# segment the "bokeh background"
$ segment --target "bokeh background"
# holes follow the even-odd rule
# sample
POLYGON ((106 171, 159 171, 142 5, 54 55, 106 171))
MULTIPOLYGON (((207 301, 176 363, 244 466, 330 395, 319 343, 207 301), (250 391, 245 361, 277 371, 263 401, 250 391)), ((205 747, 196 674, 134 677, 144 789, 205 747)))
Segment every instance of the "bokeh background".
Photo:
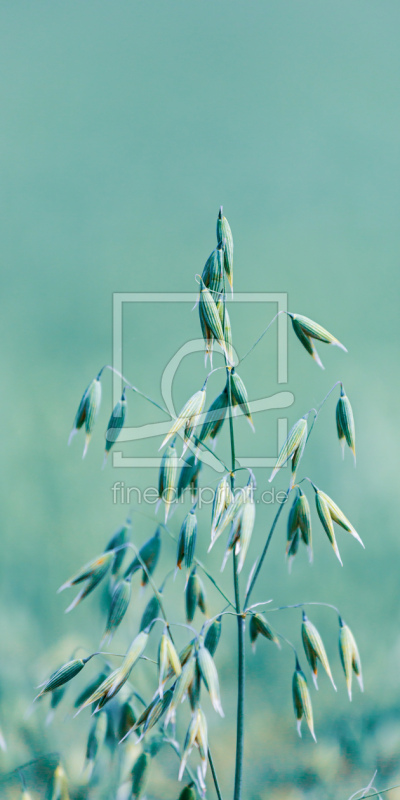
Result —
MULTIPOLYGON (((309 614, 323 634, 338 686, 337 696, 322 674, 319 694, 312 690, 318 744, 297 738, 291 700, 292 652, 262 641, 247 661, 245 797, 257 800, 344 798, 368 783, 377 768, 379 787, 400 782, 398 443, 400 55, 398 44, 400 9, 398 2, 273 2, 269 0, 201 2, 14 2, 4 1, 0 8, 2 244, 1 340, 2 348, 1 610, 0 723, 9 749, 1 757, 2 797, 19 797, 13 769, 32 760, 58 751, 71 778, 71 797, 109 798, 106 778, 88 793, 81 775, 90 715, 72 719, 71 708, 81 680, 68 690, 51 726, 46 726, 47 701, 29 709, 37 684, 79 646, 97 649, 105 621, 101 590, 66 617, 67 598, 55 592, 68 575, 100 551, 130 509, 111 500, 114 480, 143 488, 156 483, 157 469, 100 469, 112 398, 110 374, 104 378, 103 404, 86 461, 81 460, 82 439, 65 446, 79 397, 99 368, 112 359, 112 294, 117 291, 194 292, 198 273, 215 244, 215 219, 221 202, 232 227, 235 244, 235 290, 288 292, 289 307, 321 322, 347 345, 349 354, 321 345, 322 373, 289 331, 289 383, 277 386, 275 327, 261 343, 240 371, 252 400, 283 389, 293 392, 296 404, 288 410, 289 424, 321 400, 336 380, 343 380, 357 419, 357 470, 348 451, 343 463, 334 427, 335 393, 328 401, 312 437, 302 470, 335 498, 365 540, 365 552, 349 536, 338 534, 344 565, 341 569, 314 514, 315 565, 300 551, 289 577, 284 559, 286 512, 278 528, 253 601, 273 598, 276 605, 316 599, 337 604, 356 635, 364 667, 365 691, 348 702, 337 650, 337 623, 334 612, 317 608, 309 614)), ((131 382, 160 401, 160 373, 183 342, 199 336, 198 317, 188 303, 128 307, 124 319, 124 369, 131 382)), ((217 660, 226 715, 223 721, 207 706, 211 742, 224 796, 230 796, 233 780, 235 697, 235 620, 226 616, 217 660)), ((236 422, 238 448, 244 455, 275 455, 278 411, 258 415, 255 436, 242 418, 236 422)), ((235 347, 243 354, 274 315, 274 306, 232 306, 235 347)), ((174 755, 162 750, 153 763, 147 798, 179 796, 174 755)), ((172 389, 177 407, 201 385, 205 372, 201 353, 181 363, 172 389)), ((129 612, 112 646, 122 653, 135 634, 148 593, 141 597, 137 582, 129 612)), ((52 756, 24 772, 34 798, 48 797, 52 756)), ((140 545, 155 531, 154 506, 133 511, 133 537, 140 545)), ((250 566, 266 538, 275 507, 260 507, 248 561, 250 566)), ((200 512, 199 555, 218 574, 223 545, 206 558, 210 510, 200 512)), ((137 426, 164 416, 137 396, 129 398, 128 422, 137 426)), ((270 621, 300 646, 300 611, 284 611, 270 621)), ((125 456, 156 455, 160 437, 122 445, 125 456)), ((166 593, 167 607, 175 618, 183 617, 182 577, 166 593)), ((135 672, 138 689, 150 697, 157 679, 151 664, 135 672)), ((165 536, 156 578, 160 583, 176 548, 165 536)), ((222 608, 217 593, 208 586, 210 614, 222 608)), ((209 381, 209 399, 220 390, 222 379, 218 373, 209 381)), ((222 457, 229 458, 226 430, 217 444, 222 457)), ((260 491, 267 488, 268 469, 256 473, 260 491)), ((177 532, 186 509, 178 509, 170 526, 177 532)), ((219 478, 210 468, 201 479, 212 484, 219 478)), ((221 581, 232 592, 229 568, 221 581)), ((286 474, 275 485, 285 488, 286 474)))

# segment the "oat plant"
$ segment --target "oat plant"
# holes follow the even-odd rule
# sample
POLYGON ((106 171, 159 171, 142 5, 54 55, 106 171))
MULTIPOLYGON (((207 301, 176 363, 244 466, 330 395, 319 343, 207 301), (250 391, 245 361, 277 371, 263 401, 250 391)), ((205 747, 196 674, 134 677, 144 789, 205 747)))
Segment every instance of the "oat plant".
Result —
MULTIPOLYGON (((235 446, 235 418, 239 412, 254 429, 251 411, 251 386, 246 388, 240 375, 242 362, 254 353, 276 316, 241 360, 237 358, 228 308, 233 290, 233 241, 231 229, 221 207, 217 218, 216 245, 197 280, 198 292, 196 308, 205 349, 205 370, 198 377, 197 390, 187 399, 176 419, 170 419, 160 446, 159 505, 154 518, 154 534, 143 543, 136 542, 136 525, 124 520, 108 542, 101 542, 90 560, 59 588, 69 593, 76 587, 78 592, 67 608, 68 613, 108 581, 108 609, 103 631, 98 631, 98 647, 57 667, 40 688, 38 698, 49 696, 52 707, 62 701, 66 686, 87 675, 72 705, 77 724, 87 726, 87 747, 82 778, 86 798, 94 797, 105 778, 100 766, 106 747, 114 753, 113 798, 141 798, 151 788, 153 765, 161 749, 171 752, 171 766, 181 784, 175 792, 183 800, 222 794, 218 778, 220 765, 214 762, 207 718, 211 712, 224 717, 224 687, 219 678, 219 642, 225 631, 227 614, 234 617, 237 629, 236 668, 237 694, 236 751, 225 755, 232 762, 222 766, 234 776, 233 800, 247 796, 243 761, 247 719, 245 711, 245 655, 247 646, 265 646, 281 650, 276 657, 293 659, 292 691, 295 720, 300 737, 305 727, 316 741, 310 681, 318 688, 319 672, 324 671, 336 692, 336 684, 321 635, 312 620, 313 605, 323 606, 336 616, 339 653, 350 701, 355 678, 363 690, 361 661, 353 630, 334 606, 316 601, 273 608, 259 581, 273 536, 287 509, 286 535, 281 531, 289 568, 299 549, 305 547, 311 563, 313 556, 313 536, 325 536, 341 564, 338 532, 350 536, 363 546, 362 539, 343 511, 332 487, 319 484, 318 476, 302 474, 302 460, 316 422, 331 395, 337 395, 336 414, 331 416, 340 445, 355 455, 355 428, 351 403, 341 382, 336 383, 317 408, 299 410, 268 479, 271 483, 282 469, 291 476, 255 563, 249 563, 248 551, 257 522, 256 481, 253 472, 238 465, 235 446), (223 477, 215 484, 211 514, 201 526, 201 537, 207 535, 208 554, 204 564, 197 558, 198 516, 196 501, 202 478, 202 459, 211 452, 223 468, 223 477), (111 642, 116 631, 125 627, 129 606, 137 603, 140 592, 136 575, 149 597, 135 634, 122 653, 113 653, 111 642), (279 632, 279 613, 291 609, 299 616, 299 645, 298 649, 279 632), (230 457, 227 465, 215 444, 223 426, 228 429, 230 457), (181 580, 183 591, 180 607, 173 603, 174 617, 167 610, 174 579, 181 580), (189 496, 190 505, 181 524, 174 523, 175 505, 189 496), (231 561, 232 591, 221 588, 219 574, 231 561), (170 560, 159 557, 167 539, 173 539, 176 556, 170 560), (210 583, 220 598, 219 606, 211 607, 206 594, 210 583), (216 397, 209 389, 211 373, 220 383, 216 397), (145 692, 140 689, 142 671, 146 671, 145 692), (150 643, 157 646, 157 657, 152 659, 150 643), (184 647, 178 646, 178 638, 185 637, 184 647), (213 369, 213 354, 220 361, 213 369)), ((306 316, 293 311, 286 313, 299 347, 298 358, 311 358, 323 369, 319 353, 326 344, 346 349, 334 335, 306 316)), ((79 404, 69 440, 83 430, 85 457, 100 407, 104 375, 114 367, 102 366, 86 389, 79 404)), ((105 463, 124 425, 132 391, 169 416, 165 407, 120 375, 123 385, 122 397, 110 413, 105 439, 105 463)), ((53 799, 67 800, 73 789, 68 787, 67 769, 60 764, 54 777, 53 799)))

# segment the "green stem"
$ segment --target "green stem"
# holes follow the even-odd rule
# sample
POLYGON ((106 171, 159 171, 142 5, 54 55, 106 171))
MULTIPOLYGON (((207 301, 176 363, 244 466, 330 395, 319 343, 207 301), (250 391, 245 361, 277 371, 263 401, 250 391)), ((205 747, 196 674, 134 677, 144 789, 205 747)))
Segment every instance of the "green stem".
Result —
POLYGON ((222 800, 222 797, 216 772, 215 769, 210 748, 208 748, 208 758, 212 775, 216 792, 218 800, 222 800))
MULTIPOLYGON (((239 584, 239 580, 237 566, 237 557, 234 550, 233 557, 233 570, 235 602, 237 616, 238 634, 238 651, 237 716, 236 748, 234 800, 241 800, 243 773, 244 731, 244 706, 245 684, 245 620, 241 615, 239 584)), ((231 455, 231 472, 230 479, 232 492, 234 491, 235 481, 235 467, 236 463, 234 433, 233 429, 232 402, 231 370, 227 368, 228 374, 229 420, 231 455)))

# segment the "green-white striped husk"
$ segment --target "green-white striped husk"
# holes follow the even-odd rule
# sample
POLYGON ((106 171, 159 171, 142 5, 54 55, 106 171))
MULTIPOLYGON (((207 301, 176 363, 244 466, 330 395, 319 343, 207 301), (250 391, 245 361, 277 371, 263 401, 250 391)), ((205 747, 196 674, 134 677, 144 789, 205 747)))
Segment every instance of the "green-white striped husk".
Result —
POLYGON ((85 423, 85 428, 86 434, 83 454, 83 458, 85 457, 90 440, 95 421, 98 413, 101 401, 101 385, 100 380, 101 372, 99 375, 90 383, 82 396, 74 422, 69 438, 68 445, 76 433, 85 423))
POLYGON ((255 650, 255 644, 258 636, 260 635, 276 644, 279 649, 281 648, 279 640, 263 614, 259 613, 250 613, 249 631, 250 639, 252 646, 254 652, 255 650))
POLYGON ((363 682, 361 662, 357 645, 354 637, 348 625, 339 616, 339 652, 342 665, 345 676, 348 693, 351 702, 352 696, 352 673, 356 675, 361 691, 363 691, 363 682))
POLYGON ((104 681, 109 674, 109 670, 103 670, 94 680, 90 682, 74 701, 74 708, 79 708, 95 691, 104 681))
POLYGON ((55 770, 53 778, 53 784, 52 791, 51 800, 70 800, 68 789, 68 782, 66 774, 61 764, 59 764, 55 770))
POLYGON ((204 421, 198 438, 200 441, 204 441, 209 437, 214 439, 220 431, 225 420, 228 406, 228 394, 226 388, 217 396, 210 406, 206 413, 204 421))
POLYGON ((223 207, 221 206, 218 216, 216 231, 218 243, 223 243, 224 255, 224 267, 231 289, 233 288, 233 239, 231 229, 227 220, 223 215, 223 207))
POLYGON ((106 736, 108 724, 108 720, 106 712, 102 712, 95 716, 91 725, 89 732, 86 749, 86 761, 90 771, 89 778, 98 754, 104 743, 106 736))
POLYGON ((179 800, 196 800, 196 792, 193 784, 188 784, 190 785, 185 786, 179 796, 179 800))
POLYGON ((212 530, 212 539, 208 551, 210 551, 216 541, 224 531, 234 520, 242 505, 248 498, 252 492, 252 488, 249 483, 247 486, 236 490, 235 494, 229 505, 220 517, 217 524, 212 530))
POLYGON ((202 273, 202 280, 204 284, 209 290, 216 303, 218 300, 220 295, 223 291, 223 286, 224 252, 222 247, 217 247, 211 254, 207 260, 202 273))
POLYGON ((214 620, 207 628, 206 633, 204 639, 204 645, 209 651, 212 656, 214 656, 216 650, 220 640, 221 632, 222 617, 220 616, 214 620))
POLYGON ((226 304, 222 299, 217 304, 217 306, 221 321, 228 355, 228 362, 233 365, 234 359, 233 349, 232 330, 230 318, 226 304))
POLYGON ((131 581, 123 578, 115 586, 111 600, 105 632, 102 640, 100 646, 101 649, 105 643, 110 641, 126 613, 128 608, 131 596, 131 581))
POLYGON ((160 611, 160 604, 158 599, 156 595, 153 595, 150 599, 145 608, 142 617, 140 625, 140 631, 146 630, 151 624, 159 615, 160 611))
POLYGON ((316 741, 314 730, 312 706, 305 676, 300 667, 298 660, 296 658, 296 666, 293 678, 292 687, 294 708, 297 720, 297 728, 299 736, 301 737, 301 723, 304 716, 313 739, 316 741))
POLYGON ((105 552, 112 551, 116 551, 114 554, 114 559, 111 570, 112 575, 116 575, 121 567, 125 554, 127 548, 122 547, 129 541, 129 534, 132 526, 130 518, 127 518, 126 522, 115 532, 109 541, 105 549, 105 552))
POLYGON ((207 723, 204 713, 199 706, 193 712, 192 716, 185 739, 181 762, 178 776, 178 780, 182 780, 183 775, 185 770, 187 761, 194 746, 198 748, 201 761, 201 766, 199 769, 199 776, 204 780, 207 768, 208 746, 207 723))
POLYGON ((122 705, 119 710, 119 717, 117 731, 117 736, 119 741, 125 738, 133 728, 135 726, 137 719, 135 712, 130 702, 126 700, 122 705))
POLYGON ((185 698, 188 692, 190 684, 191 684, 195 676, 196 662, 194 655, 190 654, 188 659, 182 668, 181 676, 177 679, 173 688, 173 696, 166 715, 165 727, 167 726, 170 720, 174 719, 176 710, 180 704, 185 698))
POLYGON ((56 670, 44 684, 40 692, 35 699, 49 692, 52 692, 74 678, 83 668, 89 659, 74 659, 66 663, 56 670))
POLYGON ((203 388, 191 396, 180 412, 163 441, 159 449, 162 449, 167 443, 171 437, 175 434, 184 426, 185 439, 190 438, 193 430, 198 423, 198 419, 204 407, 206 397, 205 384, 203 388))
POLYGON ((159 676, 159 693, 161 698, 163 695, 163 685, 166 681, 166 677, 170 668, 176 676, 179 677, 182 671, 180 660, 169 633, 164 631, 160 640, 158 656, 159 676))
POLYGON ((291 319, 294 332, 307 351, 321 368, 324 368, 312 340, 314 339, 319 341, 337 346, 346 352, 347 351, 343 344, 325 329, 313 321, 306 317, 301 315, 289 313, 291 319))
POLYGON ((203 282, 200 289, 199 310, 199 314, 202 331, 206 346, 206 352, 210 352, 210 335, 219 344, 230 364, 230 349, 225 340, 223 325, 217 304, 212 294, 203 282))
POLYGON ((275 466, 269 480, 271 482, 281 467, 290 459, 292 472, 290 488, 293 488, 296 476, 296 470, 299 464, 307 439, 307 419, 303 417, 295 423, 289 433, 288 437, 281 449, 275 466))
POLYGON ((356 460, 355 443, 355 428, 353 412, 351 405, 342 385, 341 388, 341 393, 336 408, 336 422, 339 441, 342 447, 343 458, 344 456, 344 449, 345 441, 353 453, 354 461, 356 460))
POLYGON ((105 459, 116 441, 124 425, 125 421, 127 406, 125 393, 125 389, 124 387, 120 401, 117 402, 111 414, 108 424, 106 433, 105 454, 105 459))
POLYGON ((124 576, 125 578, 129 578, 137 571, 142 569, 142 587, 148 583, 148 578, 146 573, 143 568, 143 562, 146 567, 148 573, 151 575, 154 571, 158 561, 161 547, 161 532, 159 527, 155 533, 139 550, 139 556, 135 556, 131 563, 126 570, 124 576))
POLYGON ((186 458, 181 469, 179 476, 177 488, 177 494, 178 500, 188 488, 190 488, 192 500, 197 495, 199 473, 200 473, 202 466, 202 462, 197 457, 195 453, 190 452, 186 458))
POLYGON ((325 530, 339 560, 342 564, 340 557, 335 538, 333 526, 333 521, 349 533, 364 547, 362 540, 357 532, 333 500, 324 492, 314 487, 316 494, 316 505, 319 516, 325 530))
POLYGON ((316 689, 318 689, 317 679, 318 665, 318 659, 328 676, 336 692, 336 687, 333 678, 325 648, 321 637, 317 629, 310 621, 303 610, 301 634, 306 657, 311 669, 313 679, 316 689))
POLYGON ((114 558, 114 554, 110 551, 102 554, 87 564, 71 578, 58 589, 58 593, 65 589, 78 584, 84 581, 87 581, 86 585, 78 594, 66 610, 67 613, 77 606, 80 602, 92 592, 100 582, 106 574, 114 558))
POLYGON ((162 457, 160 466, 158 490, 159 498, 165 503, 165 523, 167 520, 171 504, 176 499, 176 476, 178 459, 174 440, 165 450, 162 457))
POLYGON ((115 555, 111 551, 107 551, 98 556, 86 564, 58 589, 58 593, 69 587, 74 586, 86 580, 97 578, 102 579, 106 573, 115 555))
POLYGON ((221 571, 225 568, 226 562, 230 554, 235 548, 235 552, 239 557, 237 567, 238 574, 242 570, 250 542, 255 522, 255 506, 251 493, 242 503, 233 520, 222 564, 221 571))
POLYGON ((156 694, 156 695, 148 706, 147 706, 131 728, 127 732, 123 738, 125 738, 132 732, 142 727, 142 731, 138 741, 140 741, 151 728, 154 727, 164 714, 168 708, 172 700, 174 690, 170 689, 162 695, 156 694))
POLYGON ((213 542, 215 537, 215 532, 218 527, 223 515, 234 500, 229 480, 225 475, 218 484, 213 498, 212 511, 211 542, 213 542))
POLYGON ((239 375, 232 368, 231 373, 231 388, 233 405, 238 405, 242 412, 247 418, 251 427, 254 432, 254 426, 249 407, 247 391, 243 382, 239 375))
POLYGON ((329 507, 323 494, 318 490, 316 490, 315 498, 316 502, 316 507, 318 515, 330 542, 341 565, 343 565, 337 544, 329 507))
POLYGON ((132 780, 132 800, 139 800, 144 794, 149 776, 149 771, 151 759, 150 755, 145 751, 140 754, 140 755, 134 764, 131 772, 132 780))
POLYGON ((126 654, 120 666, 109 675, 104 681, 83 704, 79 710, 80 711, 87 706, 97 701, 98 705, 95 711, 101 708, 118 693, 127 680, 134 666, 140 658, 144 651, 148 641, 149 635, 147 632, 143 631, 136 636, 126 654))
POLYGON ((286 555, 289 556, 289 552, 293 541, 296 537, 297 541, 296 543, 298 546, 299 540, 297 533, 299 532, 302 540, 308 549, 309 559, 311 564, 313 556, 312 549, 312 535, 311 516, 309 504, 306 496, 298 486, 297 494, 289 512, 287 528, 287 542, 286 555))
POLYGON ((177 566, 180 570, 183 560, 184 560, 186 568, 190 568, 193 562, 197 533, 197 519, 194 508, 186 515, 186 516, 181 527, 178 540, 177 555, 177 566))
POLYGON ((220 696, 219 682, 217 670, 211 654, 202 642, 197 652, 197 661, 200 673, 210 697, 210 699, 214 709, 223 717, 224 713, 222 708, 220 696))
POLYGON ((193 567, 189 575, 187 582, 185 593, 186 614, 187 622, 190 623, 193 621, 197 606, 205 615, 206 611, 206 602, 204 586, 196 571, 196 567, 193 567))

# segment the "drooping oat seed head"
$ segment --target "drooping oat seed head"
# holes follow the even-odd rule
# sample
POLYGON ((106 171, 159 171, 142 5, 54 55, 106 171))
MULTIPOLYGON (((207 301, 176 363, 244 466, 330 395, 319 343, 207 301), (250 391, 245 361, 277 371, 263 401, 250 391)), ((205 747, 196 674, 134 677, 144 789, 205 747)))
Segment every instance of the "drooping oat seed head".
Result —
POLYGON ((185 739, 183 752, 178 776, 178 780, 182 780, 183 775, 185 770, 187 761, 194 746, 198 748, 201 761, 201 774, 204 780, 207 768, 208 746, 207 724, 205 716, 201 708, 197 707, 193 713, 185 739))
POLYGON ((195 512, 195 508, 194 506, 186 516, 182 524, 178 540, 177 555, 177 568, 181 569, 182 562, 184 561, 186 568, 190 569, 192 565, 194 556, 197 533, 197 517, 195 512))
POLYGON ((247 391, 243 382, 239 375, 235 372, 234 368, 230 371, 231 381, 231 387, 233 406, 237 405, 244 415, 246 416, 253 431, 255 430, 249 407, 247 391))
POLYGON ((80 602, 92 592, 104 577, 109 569, 114 558, 114 554, 111 550, 102 554, 89 562, 59 588, 58 593, 70 587, 78 584, 84 581, 87 581, 86 585, 75 598, 67 609, 65 613, 67 613, 77 606, 80 602))
POLYGON ((229 480, 227 476, 224 476, 218 484, 213 498, 212 511, 211 538, 211 542, 213 543, 215 537, 215 533, 221 521, 223 515, 234 500, 229 480))
POLYGON ((206 382, 205 382, 202 389, 195 393, 187 402, 184 406, 173 424, 159 449, 162 449, 167 443, 171 437, 175 434, 184 426, 185 438, 189 439, 193 430, 198 423, 198 419, 204 407, 206 396, 206 382))
POLYGON ((204 284, 209 290, 216 302, 223 291, 224 250, 221 243, 211 254, 207 260, 202 273, 202 280, 204 284))
POLYGON ((252 646, 253 652, 255 652, 256 646, 256 641, 259 635, 275 643, 278 648, 281 649, 279 639, 262 613, 250 613, 249 631, 250 639, 252 646))
POLYGON ((103 467, 105 466, 109 452, 115 443, 123 427, 125 422, 127 406, 126 397, 126 390, 124 387, 120 401, 117 402, 111 414, 108 424, 106 434, 105 453, 103 467))
POLYGON ((64 664, 50 676, 50 678, 42 685, 41 690, 35 699, 35 700, 47 693, 52 692, 65 684, 71 680, 82 670, 86 663, 90 660, 91 656, 84 659, 74 659, 64 664))
POLYGON ((166 715, 165 728, 169 724, 170 720, 174 719, 177 708, 187 695, 191 684, 195 677, 196 665, 196 660, 192 651, 191 651, 187 660, 182 666, 182 671, 180 677, 177 679, 173 688, 173 696, 166 715))
POLYGON ((204 421, 198 438, 202 442, 206 440, 209 437, 215 441, 217 435, 221 429, 226 416, 228 405, 228 395, 226 386, 223 391, 217 396, 210 406, 206 413, 204 421))
POLYGON ((127 518, 126 522, 114 533, 105 548, 105 552, 114 551, 114 560, 111 569, 111 573, 114 577, 118 572, 122 564, 126 550, 123 546, 129 542, 130 533, 132 526, 131 519, 127 518))
MULTIPOLYGON (((159 615, 160 611, 160 605, 158 597, 154 594, 150 599, 145 608, 142 617, 140 625, 140 631, 146 630, 159 615)), ((161 594, 162 590, 160 588, 159 593, 161 594)))
POLYGON ((217 220, 217 229, 216 227, 217 242, 223 244, 224 256, 224 268, 233 294, 233 238, 230 226, 226 218, 223 214, 223 208, 221 205, 217 220))
POLYGON ((176 478, 178 459, 174 439, 171 444, 167 446, 163 454, 160 465, 159 476, 158 492, 160 500, 165 504, 165 523, 167 521, 171 505, 176 498, 176 478))
POLYGON ((197 495, 199 474, 202 467, 202 462, 198 459, 196 453, 190 452, 186 458, 181 469, 179 476, 177 488, 177 498, 180 499, 188 487, 190 489, 191 497, 193 501, 197 495))
POLYGON ((289 433, 288 437, 281 449, 275 466, 269 480, 271 482, 279 470, 287 461, 291 460, 291 468, 292 474, 290 484, 290 489, 294 487, 297 468, 304 450, 307 439, 307 417, 303 417, 295 423, 289 433))
POLYGON ((148 576, 142 566, 144 564, 150 576, 152 575, 157 565, 161 547, 161 531, 158 527, 155 533, 140 549, 138 556, 135 557, 125 571, 124 577, 128 578, 132 577, 134 573, 142 569, 142 579, 141 583, 144 587, 148 582, 148 576))
POLYGON ((149 730, 155 726, 162 717, 168 708, 172 700, 173 694, 172 688, 170 689, 161 696, 157 693, 147 708, 142 713, 132 728, 127 733, 125 737, 142 726, 142 731, 137 741, 140 742, 149 730))
POLYGON ((329 678, 336 692, 336 686, 333 679, 326 651, 321 637, 316 627, 310 621, 303 610, 301 631, 303 644, 307 660, 310 666, 314 683, 317 690, 318 688, 317 678, 318 666, 318 659, 329 678))
POLYGON ((331 542, 338 559, 342 563, 340 557, 335 538, 333 526, 333 521, 349 533, 364 547, 363 543, 360 536, 333 500, 325 493, 314 486, 318 514, 325 530, 331 542))
POLYGON ((221 348, 228 362, 231 363, 230 359, 231 353, 231 343, 227 343, 225 339, 222 319, 223 317, 223 309, 220 315, 217 303, 212 294, 202 281, 200 287, 199 312, 200 323, 206 347, 206 359, 208 354, 211 358, 213 340, 217 342, 221 348))
POLYGON ((188 624, 193 621, 197 607, 206 615, 206 599, 204 587, 202 582, 196 571, 196 567, 192 567, 186 586, 185 593, 186 617, 188 624))
POLYGON ((204 639, 204 647, 209 650, 211 656, 214 656, 216 650, 219 643, 220 637, 221 635, 222 617, 218 616, 212 623, 208 625, 204 639))
POLYGON ((171 668, 176 677, 179 677, 182 671, 180 660, 173 643, 169 632, 165 630, 162 635, 160 640, 158 657, 159 675, 159 684, 158 691, 161 699, 163 695, 163 687, 167 679, 166 676, 171 668))
POLYGON ((78 713, 86 707, 97 701, 98 705, 95 711, 100 709, 119 692, 128 679, 133 668, 142 655, 148 642, 149 632, 143 631, 136 636, 128 650, 120 666, 109 675, 104 681, 82 705, 79 710, 78 713))
POLYGON ((338 437, 342 448, 343 459, 345 443, 347 443, 353 454, 354 458, 354 463, 356 463, 355 440, 355 428, 353 412, 349 399, 345 393, 343 385, 341 385, 341 393, 336 408, 336 421, 338 437))
POLYGON ((74 708, 79 708, 95 691, 103 682, 109 674, 109 670, 103 670, 95 679, 91 681, 89 685, 79 694, 74 703, 74 708))
POLYGON ((247 486, 237 489, 227 508, 221 515, 217 524, 213 527, 211 544, 208 549, 209 552, 217 540, 228 526, 232 523, 239 511, 242 505, 248 498, 254 489, 248 484, 247 486))
POLYGON ((344 345, 324 328, 308 318, 299 314, 287 313, 291 319, 294 332, 307 351, 321 368, 324 369, 323 365, 321 361, 314 345, 313 340, 317 340, 329 344, 337 346, 346 352, 348 352, 344 345))
POLYGON ((217 304, 218 311, 220 316, 222 326, 225 340, 228 358, 228 363, 233 364, 234 362, 233 344, 232 335, 232 330, 229 313, 225 302, 221 299, 217 304))
POLYGON ((100 650, 105 644, 110 642, 126 613, 128 608, 131 596, 131 579, 122 578, 116 585, 113 592, 109 609, 106 629, 100 644, 100 650))
POLYGON ((95 379, 91 381, 84 393, 80 402, 71 432, 69 437, 68 444, 70 444, 75 434, 85 425, 86 436, 83 454, 83 458, 85 457, 101 402, 101 385, 100 380, 102 370, 95 379))
POLYGON ((298 487, 295 499, 291 507, 288 518, 287 529, 287 541, 286 554, 289 558, 289 551, 294 556, 292 545, 296 539, 295 547, 297 553, 297 549, 300 538, 307 547, 310 564, 313 558, 312 545, 312 533, 310 507, 306 496, 303 492, 300 487, 298 487))
POLYGON ((197 661, 200 673, 210 697, 214 710, 222 716, 223 718, 224 714, 221 704, 219 682, 217 670, 214 661, 210 652, 204 645, 204 642, 201 642, 197 652, 197 661))
POLYGON ((312 706, 306 679, 302 671, 297 658, 296 659, 296 665, 292 685, 293 701, 295 713, 297 720, 297 728, 299 736, 301 737, 301 723, 304 716, 313 739, 316 741, 314 730, 312 706))
POLYGON ((364 691, 362 672, 361 661, 357 645, 354 636, 346 623, 339 616, 339 652, 342 665, 345 676, 348 693, 350 701, 352 700, 352 679, 353 671, 356 676, 361 690, 364 691))

